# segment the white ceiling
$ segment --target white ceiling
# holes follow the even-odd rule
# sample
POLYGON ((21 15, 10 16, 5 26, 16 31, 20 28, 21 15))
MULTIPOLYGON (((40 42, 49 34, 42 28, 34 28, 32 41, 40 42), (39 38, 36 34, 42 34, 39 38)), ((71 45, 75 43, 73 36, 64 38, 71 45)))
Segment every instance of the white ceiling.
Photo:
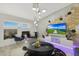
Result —
MULTIPOLYGON (((0 13, 2 13, 15 16, 21 17, 26 19, 33 20, 33 14, 32 5, 34 4, 30 3, 0 3, 0 13)), ((41 18, 46 16, 56 11, 69 5, 71 4, 65 3, 42 3, 40 4, 39 4, 41 9, 46 9, 46 13, 43 13, 41 14, 41 18)))

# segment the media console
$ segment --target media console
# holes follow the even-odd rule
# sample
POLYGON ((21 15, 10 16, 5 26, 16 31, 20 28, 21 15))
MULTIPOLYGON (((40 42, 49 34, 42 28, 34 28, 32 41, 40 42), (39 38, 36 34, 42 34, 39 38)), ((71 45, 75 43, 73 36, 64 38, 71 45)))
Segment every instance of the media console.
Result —
POLYGON ((47 42, 53 44, 54 46, 55 47, 61 50, 68 56, 74 56, 74 50, 72 49, 74 49, 73 45, 73 41, 69 40, 68 41, 64 35, 57 34, 53 34, 49 36, 51 36, 51 39, 46 39, 46 38, 42 40, 45 42, 47 42))

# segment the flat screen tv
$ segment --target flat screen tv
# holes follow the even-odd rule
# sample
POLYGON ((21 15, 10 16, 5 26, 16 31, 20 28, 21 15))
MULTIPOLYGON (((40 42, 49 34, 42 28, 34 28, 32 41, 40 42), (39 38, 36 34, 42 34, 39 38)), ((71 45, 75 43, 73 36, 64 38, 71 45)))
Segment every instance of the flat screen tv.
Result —
POLYGON ((53 33, 58 34, 66 34, 67 30, 67 26, 66 23, 60 23, 56 24, 49 24, 47 30, 48 33, 51 34, 55 34, 53 33))

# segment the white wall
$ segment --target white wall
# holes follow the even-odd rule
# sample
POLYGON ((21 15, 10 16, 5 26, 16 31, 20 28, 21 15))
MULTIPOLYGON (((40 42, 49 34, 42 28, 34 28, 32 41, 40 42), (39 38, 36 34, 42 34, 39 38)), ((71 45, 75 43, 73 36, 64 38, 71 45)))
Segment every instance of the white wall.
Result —
POLYGON ((39 25, 38 29, 40 33, 45 34, 48 23, 48 20, 53 20, 59 17, 64 16, 65 16, 70 9, 71 6, 72 8, 71 4, 70 6, 68 6, 57 11, 53 13, 52 13, 46 17, 42 19, 40 19, 39 25))
POLYGON ((14 44, 15 43, 13 39, 8 39, 4 40, 4 29, 8 29, 6 28, 11 29, 11 27, 10 28, 6 27, 3 26, 3 22, 8 21, 13 21, 20 24, 22 23, 23 24, 28 24, 29 28, 22 29, 17 27, 18 26, 12 27, 13 29, 17 29, 18 30, 18 34, 21 35, 21 32, 24 31, 29 31, 33 32, 34 31, 33 28, 32 21, 25 19, 24 19, 17 17, 12 16, 3 14, 0 14, 0 47, 6 46, 12 44, 14 44))
MULTIPOLYGON (((67 15, 67 13, 70 9, 71 6, 67 7, 58 11, 57 11, 49 16, 45 18, 41 19, 41 21, 39 23, 39 27, 38 28, 40 29, 38 29, 40 33, 46 35, 46 29, 48 25, 48 20, 53 20, 61 16, 64 16, 66 13, 67 15)), ((73 41, 67 40, 66 37, 60 40, 63 45, 68 46, 72 46, 73 45, 73 41)))

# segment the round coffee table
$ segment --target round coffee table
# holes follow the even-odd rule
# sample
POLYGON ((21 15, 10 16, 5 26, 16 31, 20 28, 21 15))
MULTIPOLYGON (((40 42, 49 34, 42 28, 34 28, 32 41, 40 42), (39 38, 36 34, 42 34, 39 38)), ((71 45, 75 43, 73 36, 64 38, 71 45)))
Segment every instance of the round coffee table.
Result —
MULTIPOLYGON (((52 53, 54 49, 54 46, 46 42, 40 42, 40 47, 38 48, 34 48, 36 47, 32 44, 34 43, 28 44, 26 46, 28 51, 28 55, 31 56, 50 56, 52 53)), ((27 54, 26 52, 25 56, 27 54)))

